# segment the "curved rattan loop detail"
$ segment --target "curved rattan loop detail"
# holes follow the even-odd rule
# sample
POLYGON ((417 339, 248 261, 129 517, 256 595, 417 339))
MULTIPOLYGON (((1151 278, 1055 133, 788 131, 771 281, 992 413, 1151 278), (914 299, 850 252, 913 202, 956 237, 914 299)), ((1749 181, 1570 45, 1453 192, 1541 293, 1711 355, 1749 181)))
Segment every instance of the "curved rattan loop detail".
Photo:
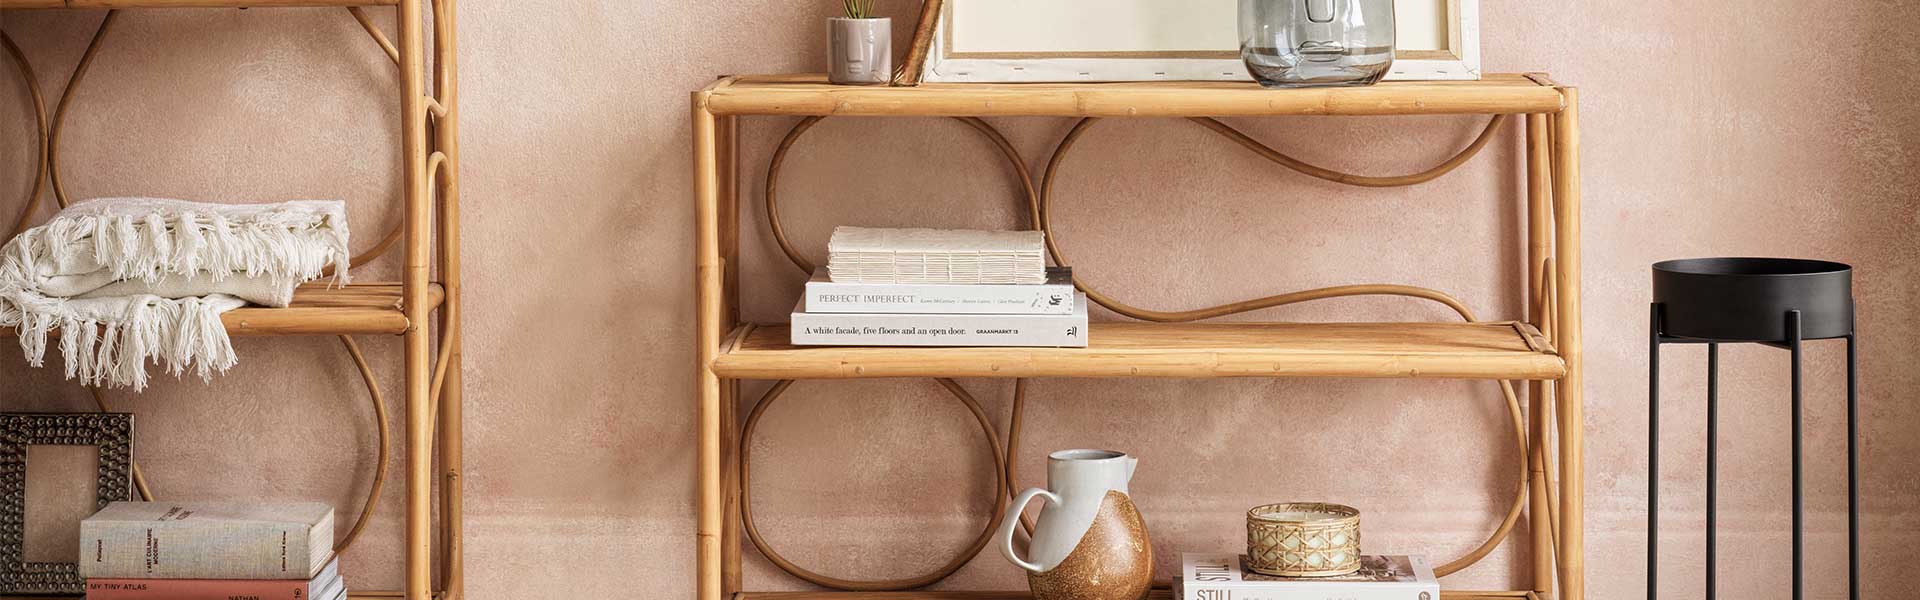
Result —
POLYGON ((809 275, 815 270, 816 266, 796 249, 787 236, 779 210, 777 193, 779 180, 787 154, 800 137, 826 117, 820 116, 809 116, 796 123, 782 139, 771 157, 763 190, 764 204, 771 233, 781 250, 797 268, 809 275))
MULTIPOLYGON (((825 117, 802 118, 781 140, 766 168, 766 221, 787 260, 804 273, 812 273, 815 265, 795 247, 780 216, 780 172, 796 142, 825 117)), ((972 549, 936 575, 896 581, 870 581, 863 583, 819 575, 780 558, 773 563, 793 576, 821 585, 849 590, 897 590, 924 586, 945 579, 984 548, 976 543, 972 549)), ((1021 411, 1025 405, 1025 380, 1014 382, 1014 421, 1009 425, 1004 456, 997 454, 1002 505, 997 509, 992 523, 999 523, 1006 513, 1004 502, 1014 487, 1014 465, 1020 444, 1021 411)), ((1020 181, 1021 194, 1030 202, 1039 191, 1033 185, 1033 176, 1019 150, 993 126, 978 117, 954 117, 993 143, 1020 181)), ((753 507, 741 501, 741 515, 756 547, 771 560, 777 556, 753 528, 753 507)), ((935 379, 961 402, 972 402, 972 398, 953 379, 935 379)), ((1033 520, 1021 514, 1021 524, 1030 536, 1033 531, 1033 520)), ((781 391, 794 381, 781 381, 773 387, 781 391)))
POLYGON ((384 398, 375 375, 358 345, 351 336, 341 335, 339 339, 351 357, 365 384, 375 416, 378 435, 377 453, 374 469, 374 477, 361 511, 354 524, 333 549, 336 554, 345 552, 359 537, 375 513, 387 475, 391 441, 388 433, 390 419, 384 398))
POLYGON ((37 123, 36 150, 36 168, 33 182, 23 207, 9 237, 16 236, 25 231, 40 203, 48 170, 48 145, 49 119, 43 93, 29 60, 11 37, 0 30, 0 45, 5 47, 30 95, 37 123))
POLYGON ((61 177, 59 163, 59 145, 67 113, 80 85, 102 46, 104 38, 119 14, 118 9, 107 12, 97 27, 79 61, 72 72, 56 106, 47 139, 48 173, 56 201, 61 208, 69 207, 71 202, 65 190, 61 177))
MULTIPOLYGON (((779 207, 778 185, 787 155, 799 139, 826 117, 822 116, 809 116, 796 123, 782 139, 771 156, 763 191, 764 204, 771 232, 780 249, 799 270, 810 276, 817 266, 801 253, 790 240, 785 230, 779 207)), ((1005 158, 1019 180, 1024 195, 1030 200, 1037 192, 1024 159, 1005 136, 994 127, 977 117, 951 117, 955 120, 967 125, 987 138, 1005 158)))
MULTIPOLYGON (((119 14, 117 9, 108 11, 95 31, 84 53, 72 72, 53 113, 51 125, 42 124, 43 177, 50 180, 56 201, 61 209, 70 206, 72 201, 64 186, 59 165, 59 151, 66 115, 86 75, 102 47, 104 38, 119 14)), ((350 261, 351 266, 365 264, 387 253, 402 238, 402 227, 397 223, 372 247, 353 256, 350 261)), ((397 63, 398 52, 394 45, 372 22, 370 17, 356 7, 349 7, 354 17, 385 53, 397 63)), ((34 196, 29 202, 14 233, 24 230, 37 203, 39 183, 36 179, 34 196)), ((7 44, 17 63, 26 71, 24 55, 19 55, 9 39, 7 44)), ((32 92, 41 111, 45 111, 37 84, 32 82, 32 92)), ((329 267, 325 273, 330 275, 333 269, 329 267)))
MULTIPOLYGON (((1186 322, 1208 319, 1315 300, 1356 296, 1387 295, 1425 299, 1448 306, 1467 322, 1479 321, 1463 303, 1442 292, 1413 286, 1384 284, 1351 285, 1294 292, 1186 311, 1159 311, 1132 306, 1092 288, 1076 278, 1075 285, 1088 295, 1089 299, 1123 316, 1152 322, 1186 322)), ((1466 148, 1438 166, 1418 174, 1393 177, 1373 177, 1347 174, 1316 167, 1288 156, 1211 119, 1193 119, 1253 150, 1272 161, 1305 174, 1338 183, 1368 187, 1406 186, 1426 182, 1452 171, 1487 145, 1493 133, 1504 120, 1504 114, 1493 117, 1479 136, 1466 148)), ((1528 475, 1528 451, 1526 425, 1513 384, 1505 380, 1499 382, 1515 428, 1519 460, 1517 493, 1501 523, 1484 543, 1466 555, 1436 568, 1436 575, 1447 575, 1479 562, 1510 535, 1522 512, 1527 495, 1528 475)), ((1061 251, 1050 221, 1052 190, 1066 155, 1096 118, 1083 118, 1064 136, 1049 161, 1041 181, 1039 195, 1029 197, 1029 214, 1045 234, 1047 249, 1056 264, 1071 264, 1061 251)))
MULTIPOLYGON (((354 524, 343 538, 334 545, 333 552, 337 554, 344 553, 359 537, 377 509, 386 478, 391 442, 389 431, 390 419, 378 381, 365 357, 355 341, 349 336, 338 336, 353 361, 364 382, 374 414, 378 442, 373 481, 363 502, 363 506, 354 524)), ((137 460, 130 463, 135 487, 143 501, 154 501, 154 497, 137 460)), ((87 388, 100 412, 113 412, 102 391, 96 387, 87 388)))
MULTIPOLYGON (((142 501, 153 501, 154 497, 146 481, 142 470, 137 461, 130 458, 129 465, 135 489, 140 496, 142 501)), ((113 412, 100 389, 96 387, 88 387, 91 396, 99 412, 105 413, 113 412)))
POLYGON ((1336 183, 1362 187, 1401 187, 1425 183, 1447 174, 1469 161, 1488 145, 1509 115, 1493 115, 1483 129, 1466 148, 1435 167, 1415 174, 1396 176, 1368 176, 1346 173, 1314 165, 1277 151, 1235 128, 1216 119, 1205 117, 1194 117, 1189 120, 1211 130, 1272 162, 1302 174, 1336 183))
MULTIPOLYGON (((1202 118, 1193 120, 1255 151, 1268 160, 1310 176, 1337 183, 1366 187, 1385 187, 1406 186, 1427 182, 1450 172, 1474 156, 1487 145, 1506 115, 1495 115, 1478 137, 1464 149, 1438 166, 1413 175, 1382 177, 1363 176, 1334 171, 1311 165, 1273 149, 1215 120, 1202 118)), ((1029 215, 1037 228, 1046 233, 1045 242, 1049 255, 1057 265, 1071 264, 1065 257, 1052 230, 1050 209, 1053 196, 1053 186, 1065 157, 1098 117, 1087 117, 1079 120, 1058 143, 1043 172, 1038 194, 1029 196, 1029 215)), ((1076 277, 1076 284, 1095 302, 1125 316, 1152 322, 1179 322, 1206 319, 1277 306, 1269 302, 1282 298, 1277 296, 1188 311, 1165 312, 1131 306, 1087 286, 1076 277)), ((1465 309, 1456 301, 1442 300, 1423 294, 1409 294, 1441 301, 1458 311, 1465 309)))
POLYGON ((767 409, 773 405, 792 384, 793 380, 780 381, 767 391, 751 411, 740 436, 738 451, 740 496, 740 508, 744 530, 751 541, 767 559, 786 572, 811 583, 836 589, 860 591, 895 591, 923 587, 949 577, 973 559, 989 542, 1005 515, 1009 489, 1006 467, 1008 461, 1003 453, 992 421, 971 394, 950 379, 938 379, 940 383, 964 405, 976 420, 994 457, 996 486, 993 515, 972 544, 943 566, 933 571, 916 577, 881 581, 862 581, 843 579, 817 573, 794 564, 772 548, 757 530, 751 507, 751 443, 758 424, 767 409))

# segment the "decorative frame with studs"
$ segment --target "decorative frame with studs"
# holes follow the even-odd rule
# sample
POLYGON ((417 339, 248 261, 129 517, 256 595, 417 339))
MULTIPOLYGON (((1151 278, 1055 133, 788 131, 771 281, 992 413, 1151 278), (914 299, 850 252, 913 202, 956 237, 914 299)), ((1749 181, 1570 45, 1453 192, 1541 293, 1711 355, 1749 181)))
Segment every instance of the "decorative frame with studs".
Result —
POLYGON ((17 594, 83 596, 86 588, 75 563, 29 562, 25 560, 26 496, 27 447, 36 445, 95 446, 99 451, 94 510, 99 510, 114 501, 135 499, 131 473, 133 415, 125 413, 0 413, 0 595, 17 594))

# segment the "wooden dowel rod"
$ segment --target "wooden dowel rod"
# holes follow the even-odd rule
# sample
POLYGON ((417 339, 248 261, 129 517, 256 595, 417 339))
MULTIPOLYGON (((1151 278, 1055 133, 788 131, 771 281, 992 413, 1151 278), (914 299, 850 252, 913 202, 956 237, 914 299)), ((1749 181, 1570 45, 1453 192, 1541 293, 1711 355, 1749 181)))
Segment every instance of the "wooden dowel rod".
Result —
POLYGON ((417 1, 400 2, 397 17, 403 86, 401 97, 401 118, 405 216, 404 306, 410 325, 404 339, 407 428, 405 555, 405 591, 409 600, 429 600, 431 592, 433 531, 432 527, 434 424, 435 416, 431 410, 432 338, 430 334, 430 308, 425 300, 433 262, 432 211, 429 201, 428 150, 425 101, 425 43, 422 8, 417 1))
MULTIPOLYGON (((1545 330, 1547 320, 1546 267, 1551 246, 1550 170, 1551 164, 1546 115, 1530 114, 1526 116, 1527 198, 1527 277, 1527 319, 1545 330)), ((1545 416, 1551 399, 1547 394, 1549 386, 1539 380, 1527 384, 1530 408, 1529 489, 1529 517, 1532 558, 1533 590, 1539 593, 1551 593, 1554 579, 1553 542, 1545 468, 1546 441, 1549 429, 1545 416)))
POLYGON ((1560 526, 1561 588, 1560 600, 1584 600, 1583 508, 1584 504, 1583 365, 1580 298, 1581 292, 1580 216, 1578 98, 1577 88, 1561 89, 1566 98, 1566 107, 1554 117, 1556 124, 1553 143, 1553 179, 1555 214, 1558 323, 1557 346, 1566 363, 1567 374, 1558 385, 1561 469, 1560 526))
POLYGON ((697 365, 699 432, 697 559, 698 563, 697 598, 701 600, 722 600, 722 530, 723 502, 721 408, 723 397, 722 383, 709 368, 719 348, 724 307, 724 263, 719 246, 719 215, 720 189, 718 133, 715 115, 708 109, 709 93, 702 91, 693 94, 693 156, 696 203, 696 275, 697 365))
MULTIPOLYGON (((740 226, 738 117, 726 116, 716 119, 716 153, 719 196, 716 208, 717 250, 723 266, 720 291, 722 307, 718 332, 730 332, 738 324, 740 307, 739 256, 740 226)), ((723 381, 720 415, 723 487, 721 545, 721 584, 723 597, 742 591, 742 510, 739 470, 738 438, 740 425, 737 420, 739 380, 723 381)))
POLYGON ((463 355, 462 270, 460 236, 460 168, 457 30, 455 0, 433 0, 435 93, 444 111, 434 119, 434 151, 441 159, 434 173, 438 203, 439 270, 445 297, 440 306, 440 342, 445 348, 445 375, 441 388, 432 391, 438 395, 438 443, 441 459, 442 576, 440 588, 447 599, 464 599, 464 536, 463 355))

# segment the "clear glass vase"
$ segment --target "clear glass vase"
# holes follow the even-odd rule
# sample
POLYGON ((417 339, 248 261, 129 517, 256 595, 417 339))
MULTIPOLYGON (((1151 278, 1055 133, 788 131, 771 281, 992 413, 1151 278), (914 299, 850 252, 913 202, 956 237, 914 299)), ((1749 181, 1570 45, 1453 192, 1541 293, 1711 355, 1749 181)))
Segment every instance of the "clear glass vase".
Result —
POLYGON ((1242 57, 1250 73, 1263 87, 1274 88, 1354 85, 1368 85, 1379 81, 1391 67, 1395 47, 1394 0, 1240 0, 1239 18, 1242 57))

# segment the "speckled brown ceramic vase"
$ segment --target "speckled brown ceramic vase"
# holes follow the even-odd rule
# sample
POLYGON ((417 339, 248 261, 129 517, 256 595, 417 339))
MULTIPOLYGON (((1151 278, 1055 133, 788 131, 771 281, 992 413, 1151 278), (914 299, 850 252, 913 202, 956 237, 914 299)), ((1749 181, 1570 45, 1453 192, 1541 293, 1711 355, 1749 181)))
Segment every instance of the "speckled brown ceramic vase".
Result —
POLYGON ((1056 567, 1043 573, 1028 572, 1030 588, 1036 600, 1138 600, 1146 597, 1150 589, 1153 563, 1151 545, 1143 519, 1127 495, 1109 489, 1092 524, 1078 546, 1056 567))
POLYGON ((1025 490, 1010 507, 1009 515, 1018 514, 1034 497, 1047 500, 1036 522, 1027 557, 1020 557, 1013 547, 1013 530, 1019 519, 1006 518, 996 536, 997 545, 1011 562, 1028 571, 1029 586, 1036 600, 1141 600, 1150 590, 1153 563, 1151 545, 1143 518, 1128 495, 1127 486, 1137 462, 1134 458, 1118 452, 1099 450, 1067 450, 1049 455, 1049 488, 1025 490))

